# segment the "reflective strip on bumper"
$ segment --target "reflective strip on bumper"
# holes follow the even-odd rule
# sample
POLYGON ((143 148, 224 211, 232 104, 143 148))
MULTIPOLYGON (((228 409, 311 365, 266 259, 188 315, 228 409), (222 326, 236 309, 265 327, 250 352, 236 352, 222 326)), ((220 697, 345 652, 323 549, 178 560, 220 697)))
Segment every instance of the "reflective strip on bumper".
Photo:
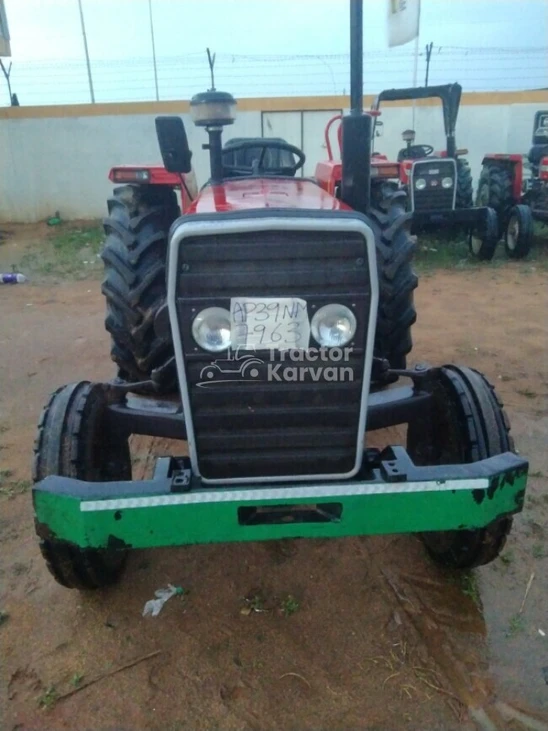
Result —
POLYGON ((245 490, 221 490, 205 492, 191 492, 173 495, 83 501, 79 504, 81 512, 91 512, 178 505, 228 502, 249 503, 268 500, 279 501, 295 499, 340 498, 353 496, 424 492, 447 492, 465 490, 486 490, 489 486, 489 479, 485 478, 473 479, 372 484, 358 484, 341 486, 329 485, 245 490))

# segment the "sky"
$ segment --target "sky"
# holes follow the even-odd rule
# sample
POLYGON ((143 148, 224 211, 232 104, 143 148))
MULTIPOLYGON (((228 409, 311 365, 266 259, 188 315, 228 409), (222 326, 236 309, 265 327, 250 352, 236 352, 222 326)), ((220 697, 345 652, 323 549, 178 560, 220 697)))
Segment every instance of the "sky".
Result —
MULTIPOLYGON (((161 99, 185 97, 207 85, 206 46, 217 52, 217 77, 239 96, 346 93, 348 89, 348 0, 151 0, 161 99), (245 56, 285 56, 287 58, 245 58, 245 56), (293 57, 312 55, 305 63, 293 57)), ((458 80, 468 89, 548 87, 548 0, 422 0, 419 75, 424 73, 424 45, 430 41, 435 45, 432 61, 433 83, 458 80)), ((23 103, 58 103, 90 101, 77 0, 5 0, 12 47, 12 86, 23 103)), ((82 0, 97 101, 152 99, 155 95, 148 0, 82 0)), ((386 47, 386 0, 364 0, 364 91, 412 84, 414 42, 391 50, 386 47)))

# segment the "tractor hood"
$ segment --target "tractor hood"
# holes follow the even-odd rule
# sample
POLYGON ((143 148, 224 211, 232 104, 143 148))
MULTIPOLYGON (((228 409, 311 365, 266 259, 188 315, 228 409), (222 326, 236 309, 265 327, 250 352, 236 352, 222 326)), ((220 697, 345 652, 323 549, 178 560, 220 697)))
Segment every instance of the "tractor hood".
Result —
POLYGON ((197 214, 257 209, 281 209, 334 210, 348 209, 344 204, 327 193, 314 182, 307 179, 281 178, 254 178, 227 181, 221 185, 208 185, 203 188, 187 213, 199 213, 197 214))

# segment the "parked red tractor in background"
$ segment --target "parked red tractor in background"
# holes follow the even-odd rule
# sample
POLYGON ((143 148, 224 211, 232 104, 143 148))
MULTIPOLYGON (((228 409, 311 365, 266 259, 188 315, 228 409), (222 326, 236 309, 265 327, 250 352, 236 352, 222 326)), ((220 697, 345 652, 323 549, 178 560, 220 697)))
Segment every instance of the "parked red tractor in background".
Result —
MULTIPOLYGON (((456 148, 455 131, 462 90, 458 83, 446 85, 385 90, 378 95, 369 113, 375 120, 375 133, 372 143, 374 148, 375 137, 381 136, 383 122, 379 119, 381 103, 436 98, 441 99, 446 142, 445 149, 436 152, 431 144, 415 144, 415 130, 404 129, 402 137, 407 146, 399 150, 396 161, 390 161, 386 155, 373 151, 371 159, 371 201, 377 206, 388 188, 394 191, 400 190, 407 193, 407 209, 413 213, 413 232, 428 230, 452 231, 462 228, 468 235, 471 254, 487 261, 494 255, 499 236, 495 210, 486 206, 474 207, 472 175, 468 161, 463 156, 468 151, 456 148)), ((325 139, 329 160, 318 165, 315 176, 328 191, 335 194, 340 184, 341 164, 334 159, 330 136, 332 126, 342 117, 338 114, 328 122, 325 132, 325 139)), ((341 126, 337 134, 340 149, 342 141, 341 126)))
POLYGON ((398 152, 397 161, 400 165, 400 181, 402 185, 408 186, 414 161, 435 158, 447 158, 455 160, 456 166, 455 209, 473 208, 473 183, 470 165, 463 155, 467 154, 468 149, 457 149, 455 139, 456 125, 462 92, 462 87, 457 83, 436 86, 385 90, 378 95, 373 104, 372 111, 380 113, 381 102, 388 102, 434 98, 439 98, 442 103, 442 108, 446 141, 445 150, 435 151, 431 144, 415 144, 415 130, 407 129, 402 132, 402 140, 407 145, 398 152))
POLYGON ((478 184, 477 201, 478 205, 488 205, 494 207, 499 216, 500 234, 504 235, 506 251, 509 257, 519 259, 527 255, 531 247, 533 235, 533 218, 548 224, 548 110, 535 113, 532 141, 532 145, 525 162, 522 154, 488 154, 484 156, 482 170, 478 184))

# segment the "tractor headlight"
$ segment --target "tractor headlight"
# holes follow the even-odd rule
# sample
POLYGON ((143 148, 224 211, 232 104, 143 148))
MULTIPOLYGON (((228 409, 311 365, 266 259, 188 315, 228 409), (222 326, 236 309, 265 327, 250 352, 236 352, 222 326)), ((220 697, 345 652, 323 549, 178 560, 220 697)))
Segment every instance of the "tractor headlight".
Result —
POLYGON ((352 311, 346 306, 338 304, 329 304, 320 308, 314 315, 311 322, 311 332, 314 338, 321 346, 328 347, 338 347, 343 346, 350 342, 354 336, 356 331, 356 318, 352 311))
POLYGON ((441 182, 442 187, 446 189, 452 188, 454 183, 453 178, 449 177, 444 177, 441 182))
POLYGON ((192 324, 192 334, 195 341, 200 347, 210 352, 215 353, 220 352, 229 348, 231 343, 231 325, 230 312, 226 309, 218 307, 209 307, 198 313, 192 324))
POLYGON ((415 188, 418 190, 424 190, 426 187, 426 180, 423 178, 418 178, 415 182, 415 188))

